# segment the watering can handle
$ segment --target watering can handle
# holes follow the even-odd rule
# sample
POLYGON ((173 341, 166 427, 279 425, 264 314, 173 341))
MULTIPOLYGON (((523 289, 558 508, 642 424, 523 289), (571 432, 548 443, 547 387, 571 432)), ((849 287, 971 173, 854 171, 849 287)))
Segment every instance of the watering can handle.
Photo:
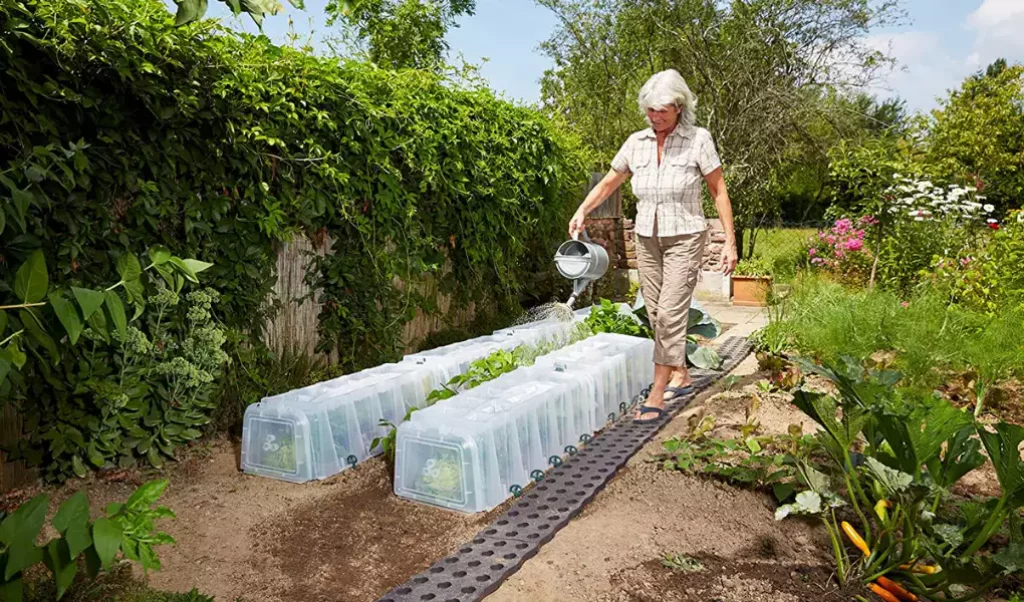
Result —
POLYGON ((573 234, 573 240, 578 240, 578 238, 582 233, 583 241, 586 242, 592 242, 585 228, 584 228, 573 234))

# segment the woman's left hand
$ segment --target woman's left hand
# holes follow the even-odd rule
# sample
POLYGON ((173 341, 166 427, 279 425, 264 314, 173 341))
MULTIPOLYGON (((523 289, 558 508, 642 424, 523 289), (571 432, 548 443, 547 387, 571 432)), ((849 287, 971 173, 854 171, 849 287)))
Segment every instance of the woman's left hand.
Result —
POLYGON ((735 244, 726 244, 723 249, 722 260, 723 271, 724 271, 726 275, 731 275, 735 269, 738 262, 738 253, 735 244))

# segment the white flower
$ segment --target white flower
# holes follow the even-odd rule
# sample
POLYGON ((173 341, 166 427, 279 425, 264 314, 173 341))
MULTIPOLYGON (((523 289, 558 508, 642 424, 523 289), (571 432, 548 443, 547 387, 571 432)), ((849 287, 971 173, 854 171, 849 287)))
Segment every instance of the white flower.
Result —
POLYGON ((919 222, 921 221, 925 221, 925 218, 921 217, 915 217, 914 220, 919 222))
POLYGON ((1024 211, 1022 211, 1017 213, 1017 222, 1020 223, 1024 223, 1024 211))
POLYGON ((921 215, 923 213, 919 210, 909 211, 908 215, 912 217, 916 217, 921 215))
POLYGON ((965 189, 966 190, 969 192, 977 192, 978 189, 976 187, 972 186, 966 186, 965 189))
POLYGON ((984 204, 983 209, 986 213, 990 213, 994 211, 994 206, 991 204, 984 204))
POLYGON ((995 219, 990 218, 985 221, 989 224, 994 224, 999 222, 995 219))

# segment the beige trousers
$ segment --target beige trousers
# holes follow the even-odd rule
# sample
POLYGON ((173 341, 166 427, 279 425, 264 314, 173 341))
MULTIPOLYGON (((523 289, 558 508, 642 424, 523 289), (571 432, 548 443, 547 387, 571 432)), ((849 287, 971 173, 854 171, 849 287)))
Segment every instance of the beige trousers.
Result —
POLYGON ((706 231, 690 234, 659 238, 656 221, 652 237, 636 236, 638 265, 645 306, 655 333, 654 363, 681 368, 686 364, 686 339, 689 310, 701 267, 707 235, 706 231))

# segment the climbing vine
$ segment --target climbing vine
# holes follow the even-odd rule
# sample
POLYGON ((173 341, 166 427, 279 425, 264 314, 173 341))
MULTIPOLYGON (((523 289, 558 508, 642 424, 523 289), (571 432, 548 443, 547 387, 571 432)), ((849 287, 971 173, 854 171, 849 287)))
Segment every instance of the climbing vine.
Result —
POLYGON ((331 248, 306 275, 324 303, 319 322, 321 351, 337 351, 344 368, 356 369, 394 356, 400 349, 401 326, 419 311, 437 311, 415 284, 429 277, 458 303, 512 304, 529 287, 536 262, 545 262, 586 182, 587 153, 565 129, 536 111, 498 99, 489 89, 459 87, 438 74, 411 70, 394 72, 272 45, 269 39, 231 32, 208 20, 179 26, 160 0, 0 0, 0 299, 13 298, 15 272, 35 251, 43 251, 53 287, 94 287, 117 281, 116 258, 161 244, 177 256, 204 258, 215 264, 204 273, 204 284, 219 292, 218 315, 230 332, 257 341, 274 306, 272 295, 278 246, 300 234, 331 248))

